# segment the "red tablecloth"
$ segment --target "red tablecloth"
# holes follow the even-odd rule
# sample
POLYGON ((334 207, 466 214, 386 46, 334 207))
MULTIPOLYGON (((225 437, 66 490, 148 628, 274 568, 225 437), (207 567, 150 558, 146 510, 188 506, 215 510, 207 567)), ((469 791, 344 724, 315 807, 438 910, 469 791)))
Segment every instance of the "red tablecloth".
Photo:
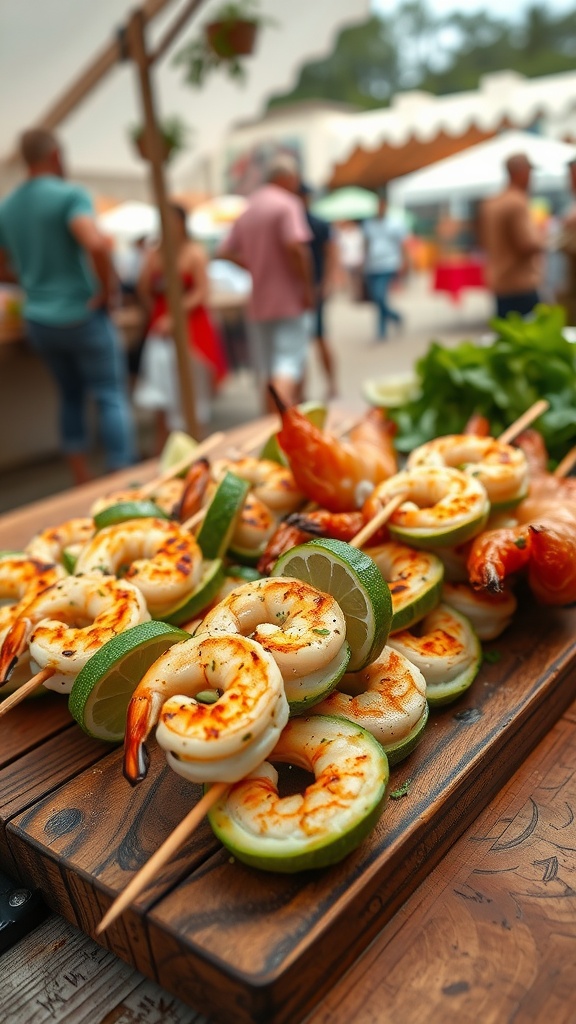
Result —
POLYGON ((466 288, 485 288, 484 265, 481 260, 472 258, 457 260, 448 260, 438 262, 435 268, 433 278, 433 290, 448 292, 454 302, 459 302, 461 291, 466 288))

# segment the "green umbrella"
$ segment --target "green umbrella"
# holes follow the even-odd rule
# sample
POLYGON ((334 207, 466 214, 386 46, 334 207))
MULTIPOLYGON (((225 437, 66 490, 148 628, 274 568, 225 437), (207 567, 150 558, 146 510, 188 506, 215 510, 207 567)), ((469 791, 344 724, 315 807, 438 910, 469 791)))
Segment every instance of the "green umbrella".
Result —
POLYGON ((361 220, 376 216, 378 209, 378 197, 374 192, 358 187, 344 187, 326 195, 310 204, 312 213, 319 217, 329 221, 361 220))

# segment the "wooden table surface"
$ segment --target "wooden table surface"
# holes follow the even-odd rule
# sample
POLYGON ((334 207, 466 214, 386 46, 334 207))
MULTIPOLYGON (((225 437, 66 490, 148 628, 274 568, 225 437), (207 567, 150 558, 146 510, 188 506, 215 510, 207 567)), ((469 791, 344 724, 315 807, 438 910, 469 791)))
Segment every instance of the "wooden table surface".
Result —
MULTIPOLYGON (((371 1024, 441 1022, 496 1024, 534 1022, 571 1024, 576 1018, 574 1005, 576 918, 576 707, 574 703, 406 902, 347 973, 333 978, 331 990, 306 1019, 308 1024, 371 1024)), ((82 1024, 178 1024, 206 1021, 201 1006, 191 1009, 54 914, 0 958, 0 1020, 15 1024, 51 1022, 82 1024)), ((85 508, 102 489, 101 480, 76 491, 69 499, 57 496, 0 518, 0 526, 9 530, 15 545, 28 539, 40 513, 45 524, 54 522, 63 502, 81 499, 85 508)), ((150 479, 156 466, 150 462, 131 471, 130 478, 150 479)), ((125 472, 106 481, 106 490, 127 480, 125 472)))
MULTIPOLYGON (((333 988, 307 1018, 307 1024, 380 1024, 403 1022, 414 1024, 472 1024, 529 1024, 571 1024, 575 1020, 576 954, 576 701, 511 779, 344 976, 334 978, 333 988)), ((193 1011, 60 918, 52 916, 0 958, 0 1020, 20 1024, 182 1024, 207 1022, 200 1007, 193 1011)))

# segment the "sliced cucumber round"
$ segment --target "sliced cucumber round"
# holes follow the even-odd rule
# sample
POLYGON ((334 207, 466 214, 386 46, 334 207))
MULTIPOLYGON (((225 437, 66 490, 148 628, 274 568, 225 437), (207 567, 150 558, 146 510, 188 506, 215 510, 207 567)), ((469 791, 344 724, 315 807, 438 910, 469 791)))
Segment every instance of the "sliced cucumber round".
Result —
POLYGON ((363 841, 378 821, 388 793, 389 771, 387 758, 379 743, 365 730, 344 719, 319 715, 289 720, 270 758, 247 777, 229 788, 209 812, 208 817, 214 832, 226 848, 242 862, 266 871, 289 873, 320 868, 339 862, 363 841), (316 778, 303 794, 280 798, 277 789, 277 772, 269 761, 288 763, 312 772, 316 778))

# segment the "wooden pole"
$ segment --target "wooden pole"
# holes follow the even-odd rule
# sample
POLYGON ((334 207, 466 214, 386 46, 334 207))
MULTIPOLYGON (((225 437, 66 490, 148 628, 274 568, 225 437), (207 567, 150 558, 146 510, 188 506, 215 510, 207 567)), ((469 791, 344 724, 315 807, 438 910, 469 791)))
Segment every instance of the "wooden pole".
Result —
POLYGON ((164 55, 185 26, 192 15, 206 0, 189 0, 187 2, 157 44, 155 48, 150 54, 149 59, 151 64, 153 64, 164 55))
POLYGON ((168 304, 172 321, 174 339, 176 347, 182 408, 187 430, 193 437, 199 437, 199 428, 196 416, 193 386, 193 375, 189 350, 188 327, 182 303, 182 289, 177 267, 170 212, 165 185, 161 137, 158 130, 149 64, 144 33, 145 23, 142 10, 135 10, 127 25, 127 39, 130 55, 137 68, 145 131, 145 140, 148 151, 154 192, 160 215, 162 229, 161 244, 168 304))
MULTIPOLYGON (((53 130, 86 98, 113 67, 125 58, 121 31, 113 41, 107 44, 96 54, 90 63, 40 117, 35 122, 35 126, 53 130)), ((142 8, 142 14, 145 24, 153 19, 169 4, 175 0, 146 0, 142 8)), ((8 163, 18 157, 14 151, 6 158, 8 163)))

